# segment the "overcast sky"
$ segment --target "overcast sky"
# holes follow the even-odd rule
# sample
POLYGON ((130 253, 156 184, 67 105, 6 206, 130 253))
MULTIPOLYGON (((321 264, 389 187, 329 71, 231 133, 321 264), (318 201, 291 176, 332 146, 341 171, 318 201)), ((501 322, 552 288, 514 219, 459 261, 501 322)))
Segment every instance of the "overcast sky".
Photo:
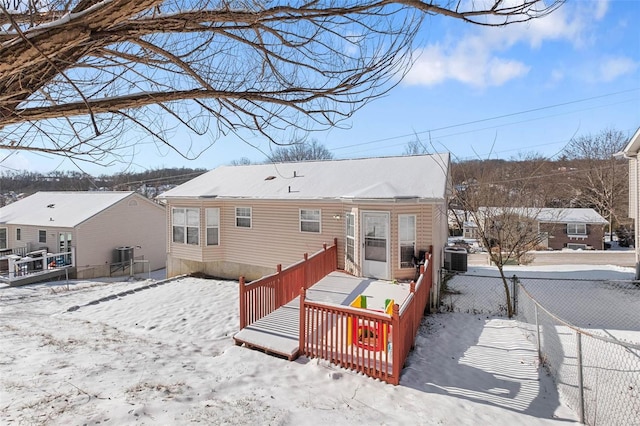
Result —
MULTIPOLYGON (((615 128, 630 137, 640 125, 640 27, 636 24, 640 18, 640 0, 582 0, 569 2, 548 17, 524 24, 498 28, 478 27, 440 16, 428 17, 419 36, 415 64, 402 83, 387 96, 367 105, 341 128, 310 135, 328 147, 337 158, 401 155, 409 141, 418 139, 433 152, 451 151, 454 159, 485 158, 511 158, 526 154, 536 153, 551 157, 558 154, 572 137, 593 134, 607 128, 615 128)), ((247 138, 247 143, 229 135, 220 139, 196 160, 188 161, 166 150, 147 145, 140 147, 134 163, 103 168, 84 164, 82 169, 94 175, 166 167, 214 168, 243 157, 262 162, 270 148, 263 138, 247 138)), ((7 151, 0 151, 0 170, 79 170, 72 163, 53 157, 20 153, 7 156, 7 151)), ((186 144, 197 138, 185 132, 176 133, 174 139, 186 144)), ((131 134, 124 134, 122 138, 136 138, 131 134)))

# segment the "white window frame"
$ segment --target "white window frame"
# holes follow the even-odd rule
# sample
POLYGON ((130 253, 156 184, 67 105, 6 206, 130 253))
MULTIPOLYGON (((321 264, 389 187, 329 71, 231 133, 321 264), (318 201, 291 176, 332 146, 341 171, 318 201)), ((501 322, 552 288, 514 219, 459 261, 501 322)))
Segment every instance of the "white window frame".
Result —
POLYGON ((0 233, 1 231, 4 235, 4 237, 2 238, 0 238, 0 249, 7 249, 8 247, 8 228, 3 228, 5 227, 1 228, 0 229, 0 233))
POLYGON ((587 224, 585 223, 567 223, 567 234, 570 235, 574 235, 583 236, 587 235, 587 224), (578 226, 582 227, 584 232, 580 232, 583 231, 578 229, 578 226), (572 227, 572 229, 569 228, 572 227))
POLYGON ((300 232, 311 233, 322 233, 321 219, 322 221, 322 213, 321 209, 310 209, 300 208, 299 211, 299 228, 300 232), (307 230, 303 229, 303 223, 308 224, 317 224, 317 230, 307 230), (308 213, 310 212, 313 217, 317 215, 317 219, 315 218, 303 218, 303 212, 308 213))
POLYGON ((16 228, 16 241, 21 241, 21 228, 16 228))
POLYGON ((355 263, 355 213, 347 213, 345 223, 346 228, 345 233, 346 237, 345 242, 345 255, 347 259, 354 263, 355 263), (350 247, 352 252, 350 259, 349 255, 350 247))
POLYGON ((585 250, 587 249, 587 245, 585 244, 572 243, 568 243, 566 247, 568 248, 566 249, 578 250, 583 249, 581 250, 585 250))
POLYGON ((220 246, 220 208, 206 208, 205 210, 206 244, 208 246, 220 246), (216 240, 212 243, 209 239, 209 232, 212 228, 216 230, 216 240), (215 211, 215 223, 210 223, 210 212, 212 215, 215 211))
POLYGON ((235 227, 238 228, 246 228, 251 229, 252 227, 252 207, 249 207, 243 206, 241 207, 235 207, 235 227), (248 226, 243 225, 239 225, 238 219, 248 219, 249 223, 248 226), (243 214, 239 214, 239 210, 246 210, 244 209, 248 210, 248 215, 243 214))
POLYGON ((172 242, 174 243, 192 245, 199 245, 200 237, 200 208, 174 207, 172 209, 172 242), (174 228, 182 228, 182 234, 183 238, 182 241, 176 240, 174 228), (184 219, 184 223, 176 223, 175 219, 177 211, 182 211, 184 219), (195 213, 196 220, 190 222, 190 212, 192 220, 195 213), (195 235, 195 241, 193 238, 195 235))
POLYGON ((415 256, 416 239, 417 231, 417 215, 413 214, 399 214, 398 217, 398 260, 400 269, 414 268, 413 259, 415 256), (413 218, 413 234, 411 239, 403 238, 403 233, 402 229, 403 223, 403 219, 407 219, 409 218, 413 218), (412 248, 412 256, 411 263, 405 262, 403 264, 402 257, 402 247, 408 247, 410 244, 412 248))
POLYGON ((46 230, 38 230, 38 243, 42 244, 46 244, 47 242, 47 235, 46 230), (44 236, 44 242, 42 238, 42 237, 44 236))

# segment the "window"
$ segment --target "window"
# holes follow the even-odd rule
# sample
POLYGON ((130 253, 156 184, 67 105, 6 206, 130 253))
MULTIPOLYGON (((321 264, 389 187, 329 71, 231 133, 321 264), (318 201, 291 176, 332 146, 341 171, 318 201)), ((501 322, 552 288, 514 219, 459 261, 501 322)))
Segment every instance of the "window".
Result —
POLYGON ((310 210, 312 209, 300 209, 300 232, 306 232, 321 233, 321 211, 318 209, 310 210))
POLYGON ((16 228, 16 240, 19 241, 21 240, 21 228, 16 228))
POLYGON ((38 233, 38 242, 41 243, 46 243, 47 241, 47 239, 46 230, 39 230, 38 233))
POLYGON ((570 243, 565 246, 569 249, 576 250, 585 250, 587 249, 587 245, 585 244, 580 244, 570 243))
POLYGON ((7 233, 7 228, 0 228, 0 249, 6 249, 8 248, 7 233))
POLYGON ((410 268, 414 267, 413 261, 415 256, 416 230, 416 215, 398 215, 398 223, 400 255, 400 268, 410 268))
POLYGON ((251 207, 236 207, 235 212, 236 210, 236 227, 251 228, 252 214, 251 207))
POLYGON ((572 235, 586 235, 587 233, 587 229, 586 224, 582 223, 570 223, 568 224, 567 225, 567 234, 572 235))
POLYGON ((355 215, 352 213, 348 213, 346 216, 346 256, 349 261, 354 262, 355 252, 355 215))
POLYGON ((219 208, 206 208, 206 246, 215 246, 219 245, 219 208))
POLYGON ((199 209, 191 208, 174 208, 172 211, 172 241, 176 243, 184 243, 194 245, 199 245, 199 226, 200 220, 199 213, 199 209))

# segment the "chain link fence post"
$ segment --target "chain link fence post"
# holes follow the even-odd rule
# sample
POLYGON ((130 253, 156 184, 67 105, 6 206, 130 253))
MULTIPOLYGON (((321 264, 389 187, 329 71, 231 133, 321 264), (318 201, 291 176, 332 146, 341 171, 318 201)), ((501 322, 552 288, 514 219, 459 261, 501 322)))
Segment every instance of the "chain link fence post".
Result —
POLYGON ((511 279, 512 283, 512 300, 513 316, 517 315, 517 304, 518 300, 517 297, 518 293, 517 291, 518 283, 518 279, 515 273, 511 279))
POLYGON ((583 367, 581 336, 581 333, 576 330, 576 347, 577 369, 578 391, 578 402, 579 420, 582 425, 585 421, 585 416, 584 411, 585 407, 584 400, 584 390, 583 367))
POLYGON ((539 319, 538 308, 537 304, 534 304, 535 321, 536 331, 536 339, 537 343, 538 359, 541 364, 542 364, 542 354, 541 345, 540 328, 539 319))

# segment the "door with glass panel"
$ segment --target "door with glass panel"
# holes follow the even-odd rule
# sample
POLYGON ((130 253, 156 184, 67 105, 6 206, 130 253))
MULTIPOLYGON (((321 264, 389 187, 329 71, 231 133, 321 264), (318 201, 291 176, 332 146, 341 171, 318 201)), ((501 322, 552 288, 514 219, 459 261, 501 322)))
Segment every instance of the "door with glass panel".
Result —
POLYGON ((385 212, 362 212, 362 237, 363 247, 362 254, 363 258, 362 267, 363 276, 389 280, 389 213, 385 212))
POLYGON ((58 234, 59 238, 59 252, 61 255, 57 260, 56 258, 56 263, 60 263, 62 265, 70 265, 72 262, 71 256, 72 238, 72 233, 68 232, 61 232, 58 234))

